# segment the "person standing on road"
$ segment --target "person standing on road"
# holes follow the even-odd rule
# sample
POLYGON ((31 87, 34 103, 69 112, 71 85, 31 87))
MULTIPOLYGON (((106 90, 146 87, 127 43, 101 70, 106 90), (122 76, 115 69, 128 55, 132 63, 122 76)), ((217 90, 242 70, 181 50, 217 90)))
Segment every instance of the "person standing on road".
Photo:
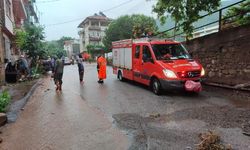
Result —
POLYGON ((55 57, 52 56, 50 61, 51 65, 51 69, 53 74, 54 72, 55 68, 54 70, 55 66, 55 61, 56 63, 55 58, 55 57))
POLYGON ((62 89, 62 82, 63 84, 62 80, 64 67, 64 63, 63 63, 62 59, 57 59, 55 65, 54 76, 54 80, 56 87, 56 91, 61 91, 62 89))
POLYGON ((79 75, 79 79, 81 84, 83 84, 84 80, 83 82, 84 72, 84 68, 83 59, 82 58, 78 58, 77 60, 79 75))
POLYGON ((99 78, 98 83, 103 83, 104 81, 102 80, 106 79, 106 65, 107 63, 105 57, 102 55, 100 55, 97 59, 97 64, 98 78, 99 78))
POLYGON ((20 60, 20 67, 21 71, 25 77, 26 79, 27 75, 29 77, 30 75, 30 71, 29 67, 28 62, 24 55, 21 55, 20 60))

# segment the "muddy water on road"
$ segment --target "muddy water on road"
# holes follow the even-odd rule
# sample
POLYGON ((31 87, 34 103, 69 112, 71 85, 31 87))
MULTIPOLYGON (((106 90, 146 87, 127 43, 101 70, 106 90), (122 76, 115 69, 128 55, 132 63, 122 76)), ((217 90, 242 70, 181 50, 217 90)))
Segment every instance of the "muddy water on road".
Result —
MULTIPOLYGON (((111 122, 105 117, 105 114, 97 109, 91 107, 80 97, 80 93, 73 93, 72 91, 79 91, 76 87, 80 88, 79 84, 69 84, 75 80, 75 77, 64 81, 63 93, 55 93, 53 82, 49 77, 43 80, 43 85, 38 88, 25 107, 24 111, 20 115, 16 123, 12 124, 9 124, 3 128, 3 133, 1 136, 4 142, 0 145, 0 149, 8 150, 47 149, 55 150, 82 149, 105 149, 109 150, 124 149, 128 149, 129 142, 126 135, 120 130, 113 127, 111 122)), ((64 76, 67 76, 68 71, 66 67, 64 76)))
POLYGON ((235 149, 248 149, 249 138, 243 135, 241 126, 248 118, 246 113, 248 109, 244 108, 235 109, 235 106, 227 99, 219 95, 219 97, 213 93, 204 91, 198 95, 191 95, 184 93, 175 93, 168 92, 161 96, 157 96, 151 93, 146 86, 130 82, 119 82, 112 73, 112 69, 108 67, 108 79, 101 85, 97 83, 96 65, 86 65, 85 70, 84 85, 80 85, 78 76, 77 65, 65 67, 63 90, 62 94, 56 94, 53 85, 53 81, 46 79, 42 87, 40 87, 31 99, 18 119, 17 123, 6 126, 3 135, 4 142, 0 148, 10 148, 15 150, 19 148, 30 149, 117 149, 151 149, 181 149, 190 148, 195 149, 195 146, 199 141, 198 137, 199 133, 212 129, 217 130, 222 136, 224 142, 232 144, 235 149), (228 120, 232 125, 222 124, 228 120), (22 144, 18 145, 13 144, 13 140, 22 144), (242 120, 236 120, 241 117, 242 120))

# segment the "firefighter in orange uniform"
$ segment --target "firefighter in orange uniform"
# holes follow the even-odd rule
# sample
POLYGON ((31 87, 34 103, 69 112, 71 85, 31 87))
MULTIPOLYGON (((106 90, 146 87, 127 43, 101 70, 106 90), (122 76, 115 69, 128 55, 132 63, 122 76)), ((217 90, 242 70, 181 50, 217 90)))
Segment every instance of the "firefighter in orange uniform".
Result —
POLYGON ((105 57, 102 55, 100 55, 97 59, 97 64, 98 78, 99 78, 98 83, 104 83, 104 81, 102 80, 106 79, 106 65, 107 63, 105 57))

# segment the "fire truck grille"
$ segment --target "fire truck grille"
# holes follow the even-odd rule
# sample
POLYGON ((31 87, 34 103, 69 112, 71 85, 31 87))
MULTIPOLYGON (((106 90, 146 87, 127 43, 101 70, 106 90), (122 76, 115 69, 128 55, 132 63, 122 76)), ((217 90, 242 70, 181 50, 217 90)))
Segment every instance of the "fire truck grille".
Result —
POLYGON ((185 73, 179 72, 177 73, 180 78, 191 78, 200 77, 200 75, 201 71, 197 70, 193 71, 189 71, 183 72, 185 73))

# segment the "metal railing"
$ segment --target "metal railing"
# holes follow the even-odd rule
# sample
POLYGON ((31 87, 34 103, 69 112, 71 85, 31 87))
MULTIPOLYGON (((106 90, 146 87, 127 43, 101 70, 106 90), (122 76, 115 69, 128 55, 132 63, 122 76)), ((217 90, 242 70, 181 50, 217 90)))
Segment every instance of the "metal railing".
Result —
MULTIPOLYGON (((196 31, 202 28, 210 26, 214 24, 218 24, 218 27, 217 32, 220 32, 222 29, 223 24, 222 23, 227 20, 234 17, 241 15, 240 13, 232 16, 224 17, 223 16, 223 11, 229 8, 233 7, 242 3, 246 1, 247 0, 241 0, 241 1, 234 3, 225 7, 219 9, 210 13, 208 13, 199 17, 199 18, 195 23, 199 22, 200 20, 204 18, 212 15, 218 13, 218 19, 214 21, 210 22, 206 24, 204 24, 194 28, 194 31, 196 31)), ((175 38, 182 35, 182 37, 186 37, 185 32, 182 31, 176 32, 177 29, 181 29, 182 25, 178 25, 180 26, 175 26, 171 28, 164 31, 158 33, 158 35, 166 33, 171 33, 169 32, 173 31, 173 35, 169 36, 166 37, 169 38, 177 39, 175 38)), ((233 21, 229 22, 231 23, 235 22, 233 21)), ((246 14, 248 13, 250 12, 246 12, 246 14)), ((208 35, 207 33, 206 35, 208 35)))

